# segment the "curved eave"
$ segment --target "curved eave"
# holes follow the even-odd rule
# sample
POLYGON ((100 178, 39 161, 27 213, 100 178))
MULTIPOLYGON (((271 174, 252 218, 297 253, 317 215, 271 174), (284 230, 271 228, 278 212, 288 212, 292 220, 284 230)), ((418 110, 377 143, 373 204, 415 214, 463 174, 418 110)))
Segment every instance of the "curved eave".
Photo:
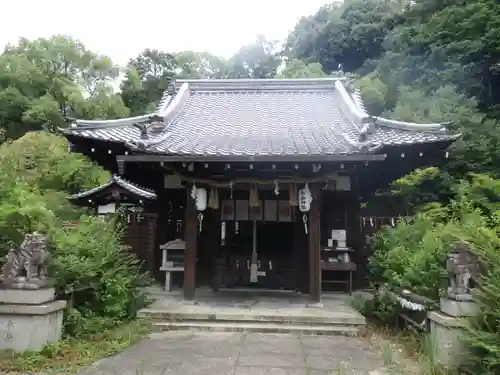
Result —
POLYGON ((63 132, 68 130, 101 129, 131 125, 149 122, 153 117, 163 117, 166 113, 170 103, 172 101, 172 97, 168 91, 165 91, 156 109, 156 111, 148 114, 119 119, 103 120, 93 120, 77 119, 73 120, 68 128, 58 128, 59 131, 63 132))
POLYGON ((391 143, 386 143, 381 145, 379 152, 384 153, 390 153, 390 151, 399 150, 406 148, 415 148, 420 149, 424 147, 434 148, 438 150, 445 150, 455 142, 461 135, 454 135, 446 138, 436 139, 436 140, 413 142, 391 143))
POLYGON ((117 175, 113 175, 107 183, 80 193, 75 194, 67 197, 68 200, 73 201, 80 201, 84 199, 90 199, 95 195, 106 190, 114 185, 117 185, 128 193, 139 199, 155 200, 157 197, 156 193, 152 190, 141 187, 128 181, 117 175))
POLYGON ((445 135, 449 135, 447 128, 451 123, 430 123, 424 124, 409 122, 400 121, 387 119, 382 117, 374 116, 373 118, 376 125, 387 127, 393 129, 403 130, 415 132, 429 132, 441 134, 445 135))
POLYGON ((83 134, 77 134, 69 132, 61 132, 64 137, 71 143, 73 143, 73 141, 82 140, 89 140, 97 142, 102 142, 102 144, 108 144, 110 143, 116 145, 121 145, 126 147, 126 142, 122 140, 110 139, 106 139, 98 138, 94 136, 83 134))

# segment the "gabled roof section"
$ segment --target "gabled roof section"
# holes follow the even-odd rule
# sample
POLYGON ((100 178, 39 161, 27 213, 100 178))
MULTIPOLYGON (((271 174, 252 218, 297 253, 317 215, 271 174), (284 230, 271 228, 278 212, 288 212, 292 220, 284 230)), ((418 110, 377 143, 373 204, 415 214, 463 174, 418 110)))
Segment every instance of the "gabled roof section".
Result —
POLYGON ((130 182, 117 175, 113 175, 107 183, 89 190, 69 196, 68 199, 74 201, 84 199, 90 199, 95 196, 116 185, 129 193, 133 196, 140 198, 149 200, 153 200, 157 197, 156 193, 152 190, 141 187, 130 182))
POLYGON ((248 155, 271 156, 320 156, 375 152, 385 146, 440 142, 451 142, 459 136, 448 133, 445 124, 418 124, 396 121, 370 116, 366 111, 358 91, 351 94, 347 91, 342 79, 334 78, 317 79, 239 79, 217 80, 175 80, 154 114, 119 120, 97 121, 87 121, 77 120, 70 128, 62 130, 66 136, 124 143, 131 150, 155 154, 201 156, 244 156, 248 155))

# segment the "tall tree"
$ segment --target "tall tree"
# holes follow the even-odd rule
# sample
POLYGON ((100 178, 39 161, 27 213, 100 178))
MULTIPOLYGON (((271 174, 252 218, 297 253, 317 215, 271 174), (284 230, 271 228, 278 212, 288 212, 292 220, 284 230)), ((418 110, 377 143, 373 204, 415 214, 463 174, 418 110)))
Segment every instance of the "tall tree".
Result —
POLYGON ((286 61, 284 68, 278 75, 279 77, 288 78, 321 78, 326 76, 322 69, 321 64, 317 63, 311 63, 307 64, 302 61, 297 59, 286 61))
POLYGON ((216 56, 206 52, 183 51, 175 54, 175 58, 178 69, 175 76, 182 78, 202 78, 206 79, 221 78, 226 78, 230 77, 229 65, 228 61, 221 57, 216 56))
POLYGON ((383 42, 388 33, 400 19, 401 5, 395 2, 384 0, 348 0, 341 3, 335 3, 322 7, 312 16, 302 18, 288 37, 285 47, 285 54, 290 58, 294 58, 310 62, 319 62, 327 74, 340 68, 353 73, 372 60, 377 59, 384 53, 383 42))
POLYGON ((125 80, 121 83, 121 96, 126 105, 130 108, 133 114, 142 114, 152 109, 156 103, 158 103, 173 77, 177 68, 174 55, 156 50, 146 49, 128 63, 125 80))
POLYGON ((33 41, 23 38, 16 45, 8 45, 0 58, 0 128, 4 138, 16 138, 22 136, 26 131, 42 129, 52 130, 65 124, 64 116, 68 115, 76 117, 93 118, 97 116, 106 118, 117 117, 128 114, 128 110, 117 96, 110 92, 110 82, 118 76, 118 70, 108 57, 96 54, 86 48, 81 42, 65 36, 55 36, 47 39, 41 38, 33 41))
POLYGON ((276 76, 278 69, 282 63, 281 54, 277 41, 270 41, 262 36, 258 36, 255 42, 252 43, 243 47, 230 59, 231 75, 236 78, 271 78, 276 76))

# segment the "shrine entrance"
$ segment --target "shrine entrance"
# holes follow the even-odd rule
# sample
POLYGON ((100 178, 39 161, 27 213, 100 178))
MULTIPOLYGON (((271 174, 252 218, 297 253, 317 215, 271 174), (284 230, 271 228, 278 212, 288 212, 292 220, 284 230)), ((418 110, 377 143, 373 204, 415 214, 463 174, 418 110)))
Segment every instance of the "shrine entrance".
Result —
POLYGON ((279 195, 274 195, 269 192, 260 192, 259 202, 250 207, 249 200, 237 199, 227 199, 221 201, 221 243, 224 249, 224 255, 218 259, 216 273, 216 289, 220 287, 231 288, 255 288, 289 290, 297 290, 296 279, 297 270, 300 265, 296 257, 297 247, 295 241, 297 237, 297 222, 301 217, 297 207, 291 206, 287 191, 283 192, 279 195))

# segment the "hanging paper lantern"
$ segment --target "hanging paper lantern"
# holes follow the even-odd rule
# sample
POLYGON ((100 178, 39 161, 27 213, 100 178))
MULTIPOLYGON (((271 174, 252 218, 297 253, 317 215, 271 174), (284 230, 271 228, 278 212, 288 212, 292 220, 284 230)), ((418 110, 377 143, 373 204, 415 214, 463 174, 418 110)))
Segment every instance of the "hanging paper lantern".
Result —
POLYGON ((203 188, 200 188, 196 189, 195 203, 197 211, 204 211, 207 207, 207 190, 203 188))
POLYGON ((312 195, 310 191, 307 182, 306 185, 303 189, 300 189, 298 193, 299 208, 301 212, 307 212, 310 210, 310 206, 312 201, 312 195))

